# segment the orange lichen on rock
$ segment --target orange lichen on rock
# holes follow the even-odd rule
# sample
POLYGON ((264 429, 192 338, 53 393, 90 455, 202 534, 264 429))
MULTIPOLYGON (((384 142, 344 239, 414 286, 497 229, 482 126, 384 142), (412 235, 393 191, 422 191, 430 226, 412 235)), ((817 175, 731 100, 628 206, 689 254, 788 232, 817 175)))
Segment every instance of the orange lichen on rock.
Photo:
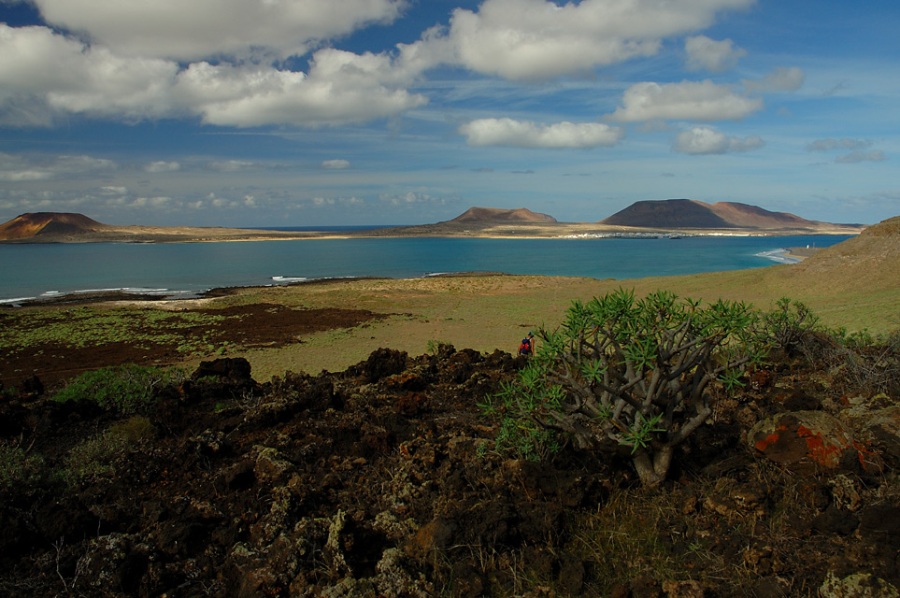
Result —
POLYGON ((798 465, 805 462, 829 469, 838 469, 857 462, 864 471, 877 471, 881 469, 881 459, 861 442, 857 441, 840 420, 826 413, 818 411, 797 411, 778 415, 758 423, 749 433, 748 441, 754 449, 773 461, 787 465, 798 465))
POLYGON ((797 435, 801 438, 805 440, 810 458, 820 465, 830 468, 835 468, 840 464, 842 455, 848 447, 852 446, 852 442, 848 442, 839 436, 835 435, 826 438, 821 432, 817 432, 801 424, 797 428, 797 435))

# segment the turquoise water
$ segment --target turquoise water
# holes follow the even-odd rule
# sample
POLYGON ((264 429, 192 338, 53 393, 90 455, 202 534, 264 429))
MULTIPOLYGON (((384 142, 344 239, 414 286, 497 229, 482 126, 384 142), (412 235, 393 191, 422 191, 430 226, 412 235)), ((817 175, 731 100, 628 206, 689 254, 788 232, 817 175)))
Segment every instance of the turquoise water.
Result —
POLYGON ((217 287, 269 285, 308 279, 373 276, 377 277, 408 278, 442 273, 486 271, 514 274, 559 275, 622 279, 662 275, 673 275, 763 267, 779 261, 778 249, 808 245, 824 247, 850 238, 846 236, 797 236, 789 237, 688 237, 677 239, 560 239, 520 240, 420 238, 393 238, 157 244, 0 244, 0 302, 75 292, 120 289, 176 296, 193 295, 217 287))

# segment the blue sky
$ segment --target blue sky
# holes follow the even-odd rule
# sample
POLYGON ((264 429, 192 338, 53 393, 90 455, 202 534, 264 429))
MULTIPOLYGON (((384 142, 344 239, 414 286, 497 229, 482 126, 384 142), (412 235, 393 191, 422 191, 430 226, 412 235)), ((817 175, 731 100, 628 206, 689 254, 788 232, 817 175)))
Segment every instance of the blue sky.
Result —
POLYGON ((742 202, 822 221, 872 223, 900 214, 898 107, 900 103, 900 5, 894 0, 668 0, 584 0, 570 3, 521 0, 0 0, 0 222, 34 211, 78 212, 111 224, 259 226, 296 226, 428 223, 450 219, 471 207, 528 208, 570 222, 600 220, 639 200, 677 198, 742 202))

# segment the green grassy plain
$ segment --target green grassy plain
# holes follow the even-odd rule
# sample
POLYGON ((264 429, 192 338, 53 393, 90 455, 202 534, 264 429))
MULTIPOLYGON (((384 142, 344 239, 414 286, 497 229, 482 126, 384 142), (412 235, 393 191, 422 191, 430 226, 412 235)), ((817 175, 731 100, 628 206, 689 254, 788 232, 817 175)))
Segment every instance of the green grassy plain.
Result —
POLYGON ((386 319, 354 329, 334 330, 305 337, 297 344, 274 349, 254 349, 245 353, 258 380, 289 371, 339 371, 366 358, 375 348, 386 347, 406 351, 414 355, 424 353, 438 341, 489 353, 496 349, 513 352, 528 329, 557 326, 573 299, 585 300, 620 288, 633 289, 639 296, 664 288, 684 297, 713 301, 721 298, 748 302, 761 309, 772 309, 779 298, 786 297, 808 304, 827 327, 844 328, 849 332, 867 331, 877 336, 900 328, 900 282, 891 270, 880 275, 873 270, 860 272, 861 282, 855 275, 812 272, 803 263, 738 271, 675 277, 659 277, 627 280, 526 276, 471 276, 401 280, 356 280, 290 287, 248 290, 227 300, 236 302, 273 301, 299 307, 350 307, 390 314, 386 319))

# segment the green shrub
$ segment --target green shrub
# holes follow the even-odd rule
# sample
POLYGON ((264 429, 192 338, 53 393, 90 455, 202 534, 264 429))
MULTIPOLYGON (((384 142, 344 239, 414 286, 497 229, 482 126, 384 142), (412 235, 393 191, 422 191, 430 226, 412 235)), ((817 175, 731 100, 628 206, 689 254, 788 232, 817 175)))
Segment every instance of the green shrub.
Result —
POLYGON ((183 372, 176 370, 127 364, 126 365, 104 368, 84 373, 71 381, 52 398, 57 402, 88 401, 96 403, 104 409, 126 415, 144 412, 153 406, 156 389, 167 385, 176 384, 184 379, 183 372))
POLYGON ((0 445, 0 491, 4 494, 30 486, 39 480, 43 474, 43 461, 40 457, 28 455, 25 451, 18 447, 11 447, 0 445))
POLYGON ((827 353, 819 358, 819 362, 828 366, 834 376, 836 382, 847 394, 882 394, 895 397, 900 395, 900 329, 884 337, 874 337, 866 331, 849 334, 843 329, 832 332, 833 345, 827 353))
POLYGON ((796 355, 803 345, 807 343, 816 332, 820 330, 819 318, 803 303, 783 297, 776 302, 776 308, 762 315, 763 328, 768 337, 768 341, 790 356, 796 355))
POLYGON ((123 458, 133 449, 155 434, 155 429, 150 421, 141 416, 135 416, 111 426, 107 430, 74 446, 66 457, 63 477, 70 486, 76 486, 85 482, 92 482, 115 474, 123 458))
POLYGON ((554 446, 547 433, 563 433, 580 449, 615 450, 618 445, 628 448, 641 482, 649 486, 659 484, 667 474, 674 449, 710 416, 708 385, 718 381, 727 391, 738 387, 745 364, 759 361, 764 353, 758 341, 758 313, 743 303, 721 301, 705 306, 689 299, 680 300, 672 293, 659 291, 637 301, 633 292, 620 290, 584 303, 577 301, 569 308, 562 326, 556 331, 541 330, 538 351, 514 382, 506 385, 487 407, 502 412, 505 417, 498 440, 527 457, 538 457, 554 446))

